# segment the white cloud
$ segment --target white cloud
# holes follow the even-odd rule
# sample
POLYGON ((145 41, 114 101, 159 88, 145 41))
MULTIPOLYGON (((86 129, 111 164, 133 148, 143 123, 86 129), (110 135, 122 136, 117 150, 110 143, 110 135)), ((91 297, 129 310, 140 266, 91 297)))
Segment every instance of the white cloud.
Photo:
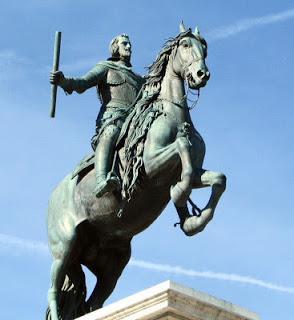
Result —
POLYGON ((0 248, 6 250, 8 250, 13 253, 19 253, 24 251, 32 253, 43 254, 47 255, 49 253, 48 246, 44 243, 38 241, 34 241, 25 239, 18 237, 13 236, 0 233, 0 248))
MULTIPOLYGON (((173 266, 165 264, 160 264, 131 258, 129 265, 131 266, 160 272, 169 273, 185 276, 220 280, 225 281, 229 281, 253 285, 269 289, 270 290, 278 291, 286 293, 294 294, 294 287, 288 287, 279 285, 269 282, 254 278, 250 276, 245 276, 234 274, 223 273, 210 271, 199 271, 190 269, 186 269, 180 266, 173 266)), ((31 253, 43 254, 48 255, 49 253, 48 247, 45 243, 38 241, 34 241, 0 233, 0 249, 7 249, 12 253, 27 251, 31 253)))
POLYGON ((285 11, 256 18, 251 18, 238 21, 231 25, 217 28, 217 29, 209 31, 205 37, 210 41, 223 39, 248 30, 252 28, 261 26, 285 21, 294 18, 294 9, 290 9, 285 11))
POLYGON ((30 61, 26 58, 18 56, 14 50, 10 49, 5 49, 0 51, 0 67, 10 65, 21 64, 25 64, 29 62, 30 61))
POLYGON ((0 80, 5 80, 18 78, 24 76, 26 68, 31 65, 31 61, 28 58, 19 56, 14 50, 10 49, 4 49, 0 51, 0 80))

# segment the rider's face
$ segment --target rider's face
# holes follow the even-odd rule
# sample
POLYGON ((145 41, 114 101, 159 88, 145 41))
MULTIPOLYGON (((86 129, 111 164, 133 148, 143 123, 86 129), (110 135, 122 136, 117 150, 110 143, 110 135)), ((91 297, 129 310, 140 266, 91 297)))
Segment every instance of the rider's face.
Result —
POLYGON ((118 40, 118 51, 119 55, 121 58, 125 58, 130 59, 131 57, 131 52, 132 54, 131 48, 131 44, 128 38, 124 37, 120 37, 118 40))

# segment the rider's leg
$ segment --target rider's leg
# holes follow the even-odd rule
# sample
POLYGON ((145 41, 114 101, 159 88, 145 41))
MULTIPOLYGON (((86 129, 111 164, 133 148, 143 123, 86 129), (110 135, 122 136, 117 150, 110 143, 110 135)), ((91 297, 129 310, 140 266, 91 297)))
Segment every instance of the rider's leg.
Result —
POLYGON ((111 124, 104 129, 100 136, 95 152, 95 162, 96 182, 96 186, 94 191, 97 197, 100 197, 106 193, 111 191, 120 189, 120 182, 118 178, 115 174, 111 172, 113 162, 113 158, 115 149, 115 145, 121 129, 114 124, 111 124))

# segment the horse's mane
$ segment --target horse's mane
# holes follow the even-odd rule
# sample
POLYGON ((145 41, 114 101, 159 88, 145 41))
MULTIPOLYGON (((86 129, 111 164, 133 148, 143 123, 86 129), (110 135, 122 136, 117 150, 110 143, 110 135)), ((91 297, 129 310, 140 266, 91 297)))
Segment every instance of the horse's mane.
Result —
MULTIPOLYGON (((187 31, 180 33, 177 37, 167 39, 155 60, 148 68, 148 74, 143 78, 147 79, 143 88, 144 92, 148 94, 152 93, 154 90, 158 95, 160 91, 160 85, 165 74, 167 64, 170 56, 174 48, 177 47, 181 39, 187 36, 192 34, 191 29, 188 29, 187 31)), ((175 55, 175 50, 174 53, 175 55)))
POLYGON ((177 47, 181 39, 192 34, 191 28, 186 31, 181 33, 174 38, 169 38, 165 43, 153 63, 147 68, 148 72, 145 77, 145 82, 142 88, 140 98, 135 102, 135 106, 132 112, 127 119, 126 124, 123 129, 122 136, 124 137, 125 153, 125 157, 126 163, 123 175, 122 194, 123 198, 129 201, 134 192, 140 189, 140 183, 144 175, 143 164, 143 158, 144 144, 149 130, 153 122, 161 113, 160 109, 156 107, 157 99, 161 89, 161 83, 165 75, 168 62, 171 55, 177 53, 173 49, 177 47))

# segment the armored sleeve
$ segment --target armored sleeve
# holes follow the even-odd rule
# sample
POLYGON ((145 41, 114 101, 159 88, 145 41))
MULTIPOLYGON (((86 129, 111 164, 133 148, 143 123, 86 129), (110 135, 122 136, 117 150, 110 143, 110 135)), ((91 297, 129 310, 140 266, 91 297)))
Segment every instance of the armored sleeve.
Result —
POLYGON ((64 90, 66 93, 71 94, 74 90, 78 93, 82 93, 88 89, 97 85, 102 82, 105 78, 107 72, 107 68, 103 65, 98 63, 96 66, 91 69, 88 73, 83 76, 79 78, 71 78, 65 77, 60 81, 60 85, 64 90))

